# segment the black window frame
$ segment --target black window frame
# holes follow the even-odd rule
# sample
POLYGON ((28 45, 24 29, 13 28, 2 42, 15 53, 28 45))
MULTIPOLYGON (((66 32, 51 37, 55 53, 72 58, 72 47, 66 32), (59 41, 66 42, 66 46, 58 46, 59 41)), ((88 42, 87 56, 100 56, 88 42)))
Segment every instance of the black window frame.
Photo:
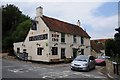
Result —
POLYGON ((17 48, 17 53, 20 53, 20 48, 17 48))
POLYGON ((84 38, 85 37, 81 36, 81 44, 84 44, 84 38))
POLYGON ((42 55, 43 49, 42 47, 38 47, 37 50, 37 55, 42 55))
POLYGON ((61 42, 64 43, 65 43, 65 34, 63 33, 61 33, 61 42))
POLYGON ((75 35, 73 35, 73 43, 77 43, 77 36, 75 35))
POLYGON ((27 50, 25 49, 23 49, 23 53, 26 53, 27 50))
POLYGON ((33 20, 32 21, 32 25, 31 29, 33 30, 37 30, 37 21, 33 20))
POLYGON ((81 49, 81 55, 84 55, 84 49, 81 49))
POLYGON ((58 55, 58 47, 52 47, 52 55, 58 55))
POLYGON ((61 48, 61 59, 62 59, 66 58, 65 53, 65 48, 61 48), (64 55, 65 56, 62 55, 63 53, 64 55))

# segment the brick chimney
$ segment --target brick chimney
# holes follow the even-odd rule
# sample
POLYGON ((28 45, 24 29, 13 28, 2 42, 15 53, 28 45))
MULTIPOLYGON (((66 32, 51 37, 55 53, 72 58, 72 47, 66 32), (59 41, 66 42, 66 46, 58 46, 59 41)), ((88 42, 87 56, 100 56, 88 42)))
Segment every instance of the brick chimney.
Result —
POLYGON ((43 13, 43 9, 40 5, 40 7, 37 7, 36 10, 36 17, 42 17, 43 13))

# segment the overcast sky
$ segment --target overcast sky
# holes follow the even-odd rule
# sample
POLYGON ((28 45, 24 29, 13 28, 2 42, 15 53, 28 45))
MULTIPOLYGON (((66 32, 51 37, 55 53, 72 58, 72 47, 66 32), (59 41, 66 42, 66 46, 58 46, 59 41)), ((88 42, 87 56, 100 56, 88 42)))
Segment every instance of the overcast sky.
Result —
POLYGON ((43 11, 44 15, 51 17, 56 18, 60 20, 74 24, 76 24, 78 19, 79 20, 81 21, 82 28, 86 30, 91 37, 91 39, 111 38, 113 38, 115 33, 115 28, 119 27, 118 26, 118 0, 114 0, 114 2, 111 0, 92 0, 88 2, 88 0, 84 0, 84 3, 83 1, 71 0, 71 2, 66 0, 62 1, 63 0, 58 0, 56 3, 54 0, 50 1, 52 0, 41 1, 31 0, 29 2, 25 2, 21 0, 21 2, 19 2, 16 0, 14 0, 14 2, 11 0, 6 0, 1 3, 1 5, 9 4, 13 4, 17 6, 24 14, 29 15, 33 20, 36 14, 36 8, 40 6, 44 7, 43 8, 43 11))

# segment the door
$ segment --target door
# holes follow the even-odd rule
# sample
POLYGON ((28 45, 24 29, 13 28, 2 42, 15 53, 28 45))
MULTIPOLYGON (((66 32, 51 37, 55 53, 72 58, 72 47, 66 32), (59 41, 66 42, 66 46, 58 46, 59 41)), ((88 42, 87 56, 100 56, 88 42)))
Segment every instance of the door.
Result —
POLYGON ((28 58, 28 52, 27 54, 26 49, 23 49, 23 60, 27 60, 28 58))
POLYGON ((65 53, 65 48, 61 48, 61 59, 62 59, 66 58, 65 53))
POLYGON ((78 49, 74 48, 73 49, 73 58, 76 58, 77 57, 77 53, 78 49))
POLYGON ((84 49, 81 49, 81 55, 84 55, 84 49))

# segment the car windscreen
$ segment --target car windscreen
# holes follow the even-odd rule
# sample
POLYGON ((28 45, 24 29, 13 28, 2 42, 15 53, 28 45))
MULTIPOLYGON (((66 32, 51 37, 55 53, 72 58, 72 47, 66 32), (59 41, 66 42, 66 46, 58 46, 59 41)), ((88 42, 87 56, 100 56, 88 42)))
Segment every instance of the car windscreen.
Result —
POLYGON ((73 60, 78 61, 83 61, 87 62, 88 61, 88 57, 86 56, 79 56, 77 57, 73 60))

